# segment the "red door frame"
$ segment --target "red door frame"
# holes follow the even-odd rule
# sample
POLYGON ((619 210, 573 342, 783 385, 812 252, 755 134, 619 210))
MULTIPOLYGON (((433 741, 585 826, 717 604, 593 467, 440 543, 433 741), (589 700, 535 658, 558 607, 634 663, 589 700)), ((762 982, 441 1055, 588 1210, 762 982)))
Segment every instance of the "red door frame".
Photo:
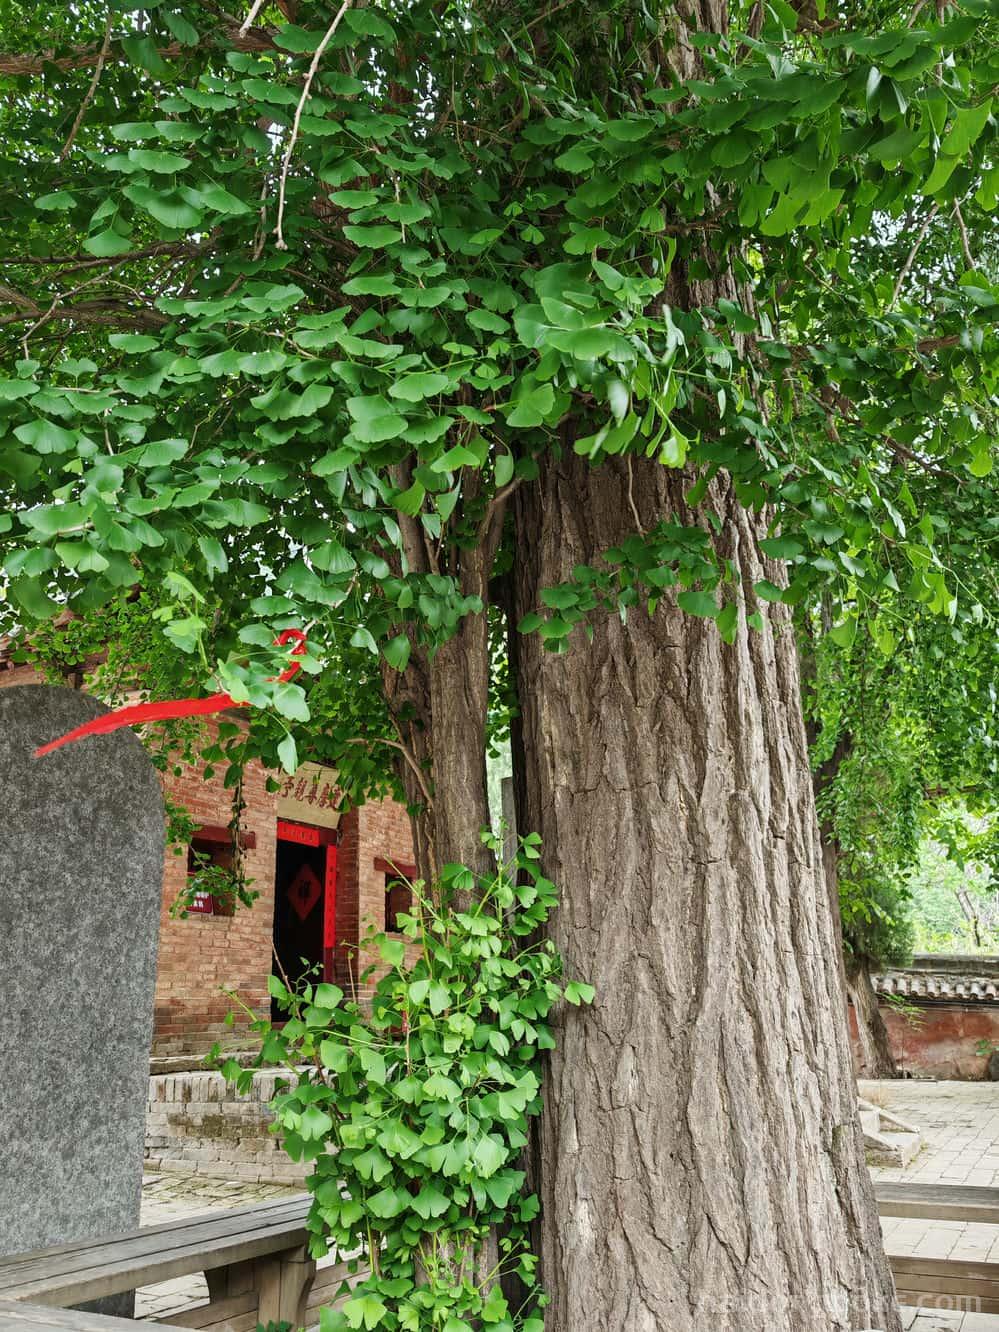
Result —
POLYGON ((277 839, 316 847, 325 846, 325 860, 322 951, 324 981, 331 982, 333 977, 336 942, 336 910, 338 858, 337 834, 335 830, 278 818, 277 825, 277 839))
POLYGON ((336 911, 338 864, 338 847, 334 842, 326 845, 323 941, 323 977, 325 982, 332 982, 334 971, 334 957, 336 945, 336 911))

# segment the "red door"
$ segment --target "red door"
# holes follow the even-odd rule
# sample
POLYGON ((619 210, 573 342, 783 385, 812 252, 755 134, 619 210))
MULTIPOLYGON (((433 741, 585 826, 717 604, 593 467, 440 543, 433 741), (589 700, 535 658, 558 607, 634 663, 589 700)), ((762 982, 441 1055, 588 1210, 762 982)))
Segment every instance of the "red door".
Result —
POLYGON ((333 978, 336 941, 336 901, 337 851, 335 831, 280 818, 277 823, 277 849, 275 883, 274 946, 282 970, 294 984, 310 973, 314 980, 317 970, 325 982, 333 978))

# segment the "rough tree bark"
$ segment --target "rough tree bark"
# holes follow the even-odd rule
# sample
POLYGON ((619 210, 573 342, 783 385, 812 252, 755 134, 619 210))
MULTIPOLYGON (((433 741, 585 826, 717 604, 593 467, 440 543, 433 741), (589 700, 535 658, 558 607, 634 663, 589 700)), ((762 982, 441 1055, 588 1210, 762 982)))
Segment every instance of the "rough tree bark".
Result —
MULTIPOLYGON (((596 985, 594 1008, 563 1013, 549 1067, 539 1145, 543 1276, 551 1298, 547 1332, 597 1328, 615 1332, 703 1332, 705 1328, 805 1332, 899 1326, 859 1131, 836 931, 827 893, 800 706, 797 656, 785 609, 760 605, 766 626, 726 647, 715 627, 662 604, 653 616, 596 619, 592 645, 580 635, 565 656, 546 655, 532 635, 519 648, 524 761, 522 826, 542 833, 545 870, 562 888, 553 930, 570 974, 596 985)), ((651 463, 615 461, 593 470, 569 452, 543 462, 540 480, 516 498, 518 614, 538 607, 540 589, 559 583, 635 530, 629 487, 644 527, 673 516, 685 520, 682 477, 651 463)), ((721 554, 732 561, 747 599, 756 580, 781 576, 758 552, 759 527, 719 477, 707 499, 722 520, 721 554)))
MULTIPOLYGON (((408 515, 400 515, 406 566, 411 571, 452 575, 463 598, 477 598, 483 610, 463 616, 454 635, 433 650, 412 641, 409 663, 402 673, 384 665, 382 673, 386 702, 398 736, 396 766, 410 805, 418 874, 430 885, 436 880, 443 865, 458 862, 484 875, 495 868, 494 856, 480 841, 480 831, 490 823, 485 758, 490 669, 489 627, 488 623, 489 579, 506 515, 507 497, 501 494, 490 502, 478 520, 479 538, 477 545, 449 550, 446 555, 431 548, 418 524, 408 515)), ((471 478, 466 486, 463 503, 473 507, 478 499, 478 478, 471 478)), ((412 478, 399 474, 396 483, 406 486, 412 478)))
POLYGON ((433 653, 414 648, 407 670, 400 674, 387 667, 383 670, 385 694, 400 740, 400 757, 395 765, 410 804, 416 863, 420 877, 432 884, 446 863, 462 863, 484 874, 491 868, 490 853, 480 844, 479 833, 489 822, 485 761, 489 663, 488 632, 485 613, 465 617, 457 634, 433 653))
MULTIPOLYGON (((824 869, 836 936, 841 942, 841 955, 844 966, 844 984, 851 1001, 858 1031, 861 1060, 858 1072, 870 1078, 897 1078, 899 1071, 891 1049, 889 1037, 871 980, 871 960, 845 938, 842 923, 839 892, 842 849, 832 818, 827 815, 819 820, 824 869)), ((853 748, 853 735, 847 730, 839 738, 834 750, 813 772, 813 791, 820 808, 823 794, 836 777, 853 748)), ((811 651, 800 655, 802 681, 812 681, 815 671, 815 658, 811 651)), ((814 746, 819 734, 812 719, 805 725, 809 748, 814 746)), ((826 631, 830 626, 823 608, 823 622, 826 631)))
POLYGON ((846 981, 856 1018, 861 1058, 859 1073, 867 1078, 897 1078, 900 1072, 892 1051, 888 1032, 871 979, 870 964, 867 958, 849 954, 846 958, 846 981))
MULTIPOLYGON (((595 1007, 561 1013, 537 1142, 543 1276, 551 1297, 545 1332, 833 1332, 900 1327, 863 1153, 847 1033, 840 942, 827 892, 801 713, 796 653, 785 608, 760 605, 765 629, 724 646, 714 625, 684 615, 664 602, 653 617, 595 618, 592 645, 580 634, 565 657, 544 655, 536 635, 519 644, 523 748, 518 826, 542 833, 546 871, 563 889, 553 931, 570 973, 597 986, 595 1007)), ((591 470, 568 444, 563 458, 543 456, 540 477, 514 495, 516 614, 538 608, 539 594, 635 531, 664 519, 689 520, 681 496, 690 479, 639 459, 617 459, 591 470)), ((483 676, 482 639, 456 647, 439 690, 429 677, 442 660, 430 661, 412 706, 423 719, 421 771, 432 771, 434 809, 428 838, 437 860, 475 855, 472 820, 442 807, 444 781, 460 805, 468 800, 469 761, 451 747, 475 737, 483 676), (461 723, 449 716, 458 687, 461 723)), ((742 509, 721 476, 706 499, 720 520, 718 544, 751 601, 755 581, 782 577, 759 553, 760 522, 742 509)), ((681 0, 669 10, 660 59, 681 79, 697 73, 699 56, 689 29, 726 31, 725 0, 681 0)), ((674 274, 666 300, 687 309, 742 295, 720 257, 705 251, 705 279, 674 274)), ((567 13, 557 20, 593 59, 580 59, 580 78, 610 76, 599 34, 567 13)), ((480 593, 492 564, 486 557, 475 574, 480 593)))

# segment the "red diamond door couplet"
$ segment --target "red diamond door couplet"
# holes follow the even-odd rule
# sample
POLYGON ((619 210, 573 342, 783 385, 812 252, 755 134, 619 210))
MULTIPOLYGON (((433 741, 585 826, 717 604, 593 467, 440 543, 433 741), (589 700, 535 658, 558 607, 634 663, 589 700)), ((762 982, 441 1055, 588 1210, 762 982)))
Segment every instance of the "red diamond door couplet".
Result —
POLYGON ((300 919, 304 921, 314 908, 322 895, 322 883, 312 868, 306 864, 301 867, 289 887, 288 892, 289 903, 300 919))

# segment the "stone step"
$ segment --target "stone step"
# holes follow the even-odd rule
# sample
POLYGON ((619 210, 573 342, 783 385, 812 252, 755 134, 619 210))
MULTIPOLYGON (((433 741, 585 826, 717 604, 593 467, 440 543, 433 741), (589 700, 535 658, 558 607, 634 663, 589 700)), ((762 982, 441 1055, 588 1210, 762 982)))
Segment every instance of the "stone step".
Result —
POLYGON ((915 1126, 867 1100, 859 1098, 859 1113, 868 1164, 874 1166, 903 1167, 913 1160, 923 1146, 923 1136, 915 1126))
POLYGON ((905 1167, 917 1156, 923 1144, 918 1134, 902 1132, 888 1132, 882 1131, 878 1136, 888 1144, 889 1149, 897 1152, 900 1164, 905 1167))
POLYGON ((876 1133, 864 1133, 864 1139, 866 1159, 870 1166, 903 1167, 907 1165, 917 1156, 923 1145, 922 1140, 918 1134, 903 1132, 891 1132, 882 1130, 876 1133))
POLYGON ((881 1126, 881 1117, 878 1108, 861 1108, 859 1114, 862 1129, 865 1135, 879 1133, 881 1126))

